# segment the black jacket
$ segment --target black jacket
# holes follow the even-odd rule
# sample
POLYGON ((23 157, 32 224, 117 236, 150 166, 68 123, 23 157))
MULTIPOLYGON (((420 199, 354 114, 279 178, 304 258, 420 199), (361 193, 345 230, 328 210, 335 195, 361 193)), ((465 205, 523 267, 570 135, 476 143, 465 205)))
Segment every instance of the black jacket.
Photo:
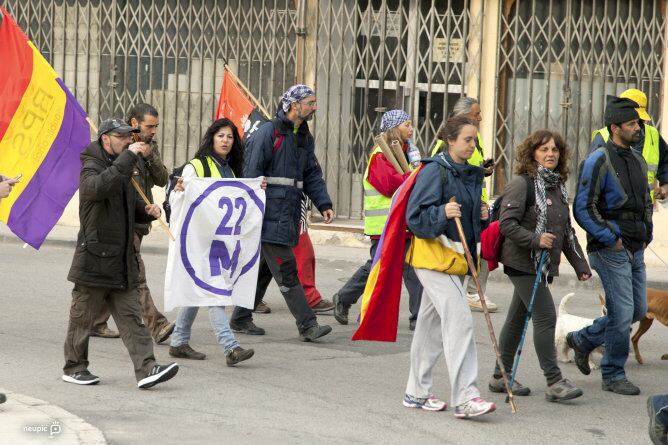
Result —
POLYGON ((79 186, 79 210, 80 228, 73 260, 68 277, 69 281, 86 286, 122 289, 128 289, 135 286, 138 274, 138 267, 133 250, 133 228, 135 221, 142 223, 150 223, 154 218, 145 212, 144 205, 129 182, 138 156, 127 150, 114 159, 105 152, 98 142, 94 141, 81 154, 82 167, 79 186))
MULTIPOLYGON (((156 142, 152 140, 151 144, 151 154, 147 157, 138 156, 134 171, 133 176, 151 202, 153 202, 153 197, 152 190, 153 186, 163 187, 168 183, 169 173, 163 162, 156 142)), ((136 233, 142 236, 147 235, 150 231, 151 224, 142 224, 136 223, 134 228, 136 233)))

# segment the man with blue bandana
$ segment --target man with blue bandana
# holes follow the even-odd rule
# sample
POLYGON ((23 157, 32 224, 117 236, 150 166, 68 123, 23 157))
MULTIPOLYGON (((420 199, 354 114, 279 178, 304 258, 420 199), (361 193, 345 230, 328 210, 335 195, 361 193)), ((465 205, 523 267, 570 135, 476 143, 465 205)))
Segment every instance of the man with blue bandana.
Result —
MULTIPOLYGON (((272 120, 262 125, 249 139, 245 155, 244 176, 251 178, 265 176, 267 181, 266 202, 261 241, 262 261, 260 270, 270 270, 295 320, 302 341, 313 341, 331 332, 331 326, 318 325, 315 313, 309 306, 303 288, 298 280, 296 260, 292 248, 298 244, 300 222, 302 193, 306 194, 322 214, 326 223, 331 223, 334 217, 333 207, 322 175, 322 171, 314 153, 314 139, 309 130, 307 121, 311 120, 317 108, 315 93, 310 87, 301 84, 290 87, 282 96, 280 108, 272 120)), ((254 335, 263 335, 266 331, 253 323, 251 309, 236 307, 229 324, 234 331, 254 335)), ((261 300, 261 295, 256 295, 255 308, 261 300)))

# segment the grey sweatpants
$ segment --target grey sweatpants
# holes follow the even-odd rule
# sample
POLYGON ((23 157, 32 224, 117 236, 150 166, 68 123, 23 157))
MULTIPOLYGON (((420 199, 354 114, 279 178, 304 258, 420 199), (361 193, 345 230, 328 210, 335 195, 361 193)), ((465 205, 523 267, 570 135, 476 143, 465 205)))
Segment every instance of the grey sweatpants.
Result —
POLYGON ((406 389, 406 394, 419 398, 424 398, 432 394, 432 371, 442 353, 444 354, 451 383, 451 406, 460 405, 480 395, 476 382, 478 365, 473 330, 473 320, 462 284, 461 277, 425 269, 414 269, 424 289, 410 353, 410 371, 406 389))

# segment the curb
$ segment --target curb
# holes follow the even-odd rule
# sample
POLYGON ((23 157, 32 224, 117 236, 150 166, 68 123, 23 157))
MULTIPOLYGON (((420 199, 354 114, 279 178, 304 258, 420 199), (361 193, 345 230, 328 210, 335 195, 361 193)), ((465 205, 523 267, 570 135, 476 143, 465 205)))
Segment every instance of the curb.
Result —
POLYGON ((0 387, 0 393, 7 394, 7 401, 0 405, 0 434, 5 442, 17 444, 24 443, 34 443, 45 438, 52 439, 57 438, 59 443, 70 443, 84 445, 105 445, 107 442, 102 432, 97 428, 75 415, 58 406, 45 401, 5 390, 0 387))

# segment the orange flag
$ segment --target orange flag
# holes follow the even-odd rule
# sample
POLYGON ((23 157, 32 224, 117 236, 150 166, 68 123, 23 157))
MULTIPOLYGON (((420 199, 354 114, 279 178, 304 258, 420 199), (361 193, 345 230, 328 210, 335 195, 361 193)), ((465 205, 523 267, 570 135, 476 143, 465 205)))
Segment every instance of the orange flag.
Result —
POLYGON ((224 74, 220 98, 216 114, 216 119, 225 117, 234 122, 238 129, 241 137, 243 137, 244 129, 244 124, 254 109, 255 107, 243 92, 242 90, 229 73, 226 67, 224 74))

